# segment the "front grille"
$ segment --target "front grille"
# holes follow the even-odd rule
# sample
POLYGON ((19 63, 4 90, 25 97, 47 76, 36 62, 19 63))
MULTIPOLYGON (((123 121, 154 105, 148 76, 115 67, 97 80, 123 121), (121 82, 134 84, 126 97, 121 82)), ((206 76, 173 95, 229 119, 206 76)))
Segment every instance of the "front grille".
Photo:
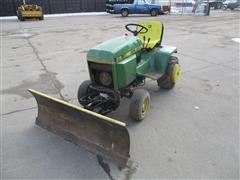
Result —
POLYGON ((102 86, 110 88, 113 88, 113 80, 112 69, 112 65, 110 64, 102 64, 98 63, 88 62, 90 74, 91 74, 91 79, 93 83, 93 85, 102 86), (99 78, 101 76, 99 76, 101 72, 108 72, 110 75, 112 79, 112 81, 110 85, 108 86, 104 86, 101 82, 99 78))

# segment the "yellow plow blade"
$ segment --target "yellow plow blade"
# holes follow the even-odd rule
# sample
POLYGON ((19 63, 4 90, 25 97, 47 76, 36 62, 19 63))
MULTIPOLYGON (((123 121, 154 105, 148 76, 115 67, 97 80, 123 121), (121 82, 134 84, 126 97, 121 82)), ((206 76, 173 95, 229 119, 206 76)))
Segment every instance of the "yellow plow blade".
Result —
POLYGON ((47 95, 32 89, 28 89, 36 99, 38 106, 38 115, 36 119, 36 124, 43 128, 48 130, 75 144, 85 148, 89 151, 93 153, 101 156, 117 164, 119 168, 125 167, 127 162, 129 158, 130 142, 129 134, 126 127, 126 124, 122 122, 116 120, 93 112, 47 95))

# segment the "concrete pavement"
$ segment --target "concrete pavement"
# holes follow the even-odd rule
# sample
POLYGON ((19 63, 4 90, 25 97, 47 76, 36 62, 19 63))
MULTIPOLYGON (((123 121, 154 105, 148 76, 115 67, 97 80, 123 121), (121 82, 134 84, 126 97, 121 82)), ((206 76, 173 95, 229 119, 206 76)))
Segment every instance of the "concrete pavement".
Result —
POLYGON ((85 56, 89 48, 109 39, 125 33, 124 25, 128 23, 135 23, 145 20, 161 20, 165 26, 163 44, 173 45, 178 48, 178 56, 182 69, 182 76, 180 81, 173 90, 166 92, 159 89, 154 81, 148 80, 144 88, 150 92, 151 98, 151 108, 148 116, 142 123, 135 123, 128 118, 128 106, 124 105, 130 100, 124 99, 119 109, 109 115, 128 123, 131 141, 131 147, 129 167, 120 172, 112 163, 110 175, 115 179, 131 179, 194 178, 208 178, 239 179, 239 43, 232 41, 232 38, 239 38, 239 12, 228 12, 215 11, 208 17, 178 16, 160 16, 156 17, 142 16, 131 16, 127 18, 122 18, 118 15, 88 16, 53 18, 47 18, 43 21, 31 21, 21 22, 14 20, 6 20, 1 22, 2 26, 1 36, 2 40, 1 70, 2 74, 1 99, 2 108, 1 115, 1 169, 1 175, 3 179, 18 178, 68 179, 72 178, 81 179, 108 179, 109 177, 98 163, 96 156, 38 127, 34 123, 37 112, 36 102, 26 89, 31 88, 36 89, 58 98, 77 104, 76 93, 81 82, 89 78, 85 56))

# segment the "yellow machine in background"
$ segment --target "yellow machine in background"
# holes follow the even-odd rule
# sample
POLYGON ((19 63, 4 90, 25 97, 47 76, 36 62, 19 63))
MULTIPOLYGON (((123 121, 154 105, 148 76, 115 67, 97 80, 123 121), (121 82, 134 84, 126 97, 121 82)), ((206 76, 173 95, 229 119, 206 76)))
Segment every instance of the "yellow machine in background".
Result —
POLYGON ((17 12, 17 16, 20 21, 24 21, 25 19, 36 18, 40 20, 43 20, 44 16, 43 15, 42 7, 34 4, 24 4, 19 7, 18 8, 17 12))

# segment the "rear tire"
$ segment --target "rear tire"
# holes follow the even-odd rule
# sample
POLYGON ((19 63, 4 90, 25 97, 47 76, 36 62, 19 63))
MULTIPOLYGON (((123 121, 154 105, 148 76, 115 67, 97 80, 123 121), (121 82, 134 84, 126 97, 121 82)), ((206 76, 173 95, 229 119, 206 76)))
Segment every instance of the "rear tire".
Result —
POLYGON ((134 120, 138 122, 143 120, 146 116, 150 108, 150 95, 148 91, 141 89, 136 89, 133 93, 130 104, 129 111, 129 116, 134 120))
POLYGON ((78 100, 80 104, 81 104, 81 103, 80 99, 85 96, 89 93, 89 86, 91 85, 91 81, 90 80, 87 80, 83 81, 80 85, 78 89, 78 95, 77 93, 78 97, 78 100))
MULTIPOLYGON (((175 85, 177 79, 173 79, 173 76, 175 72, 174 68, 176 68, 176 66, 179 66, 178 59, 177 57, 173 56, 172 55, 168 65, 167 69, 165 73, 161 78, 157 80, 158 86, 163 89, 168 89, 168 90, 173 88, 175 85)), ((176 72, 178 77, 179 79, 180 73, 180 72, 176 72)))
POLYGON ((122 17, 127 17, 129 13, 127 9, 123 9, 121 12, 122 17))
POLYGON ((39 19, 39 20, 43 20, 44 18, 42 15, 39 19))
POLYGON ((157 9, 153 9, 153 11, 152 9, 150 13, 151 15, 152 16, 157 16, 159 13, 157 9))

